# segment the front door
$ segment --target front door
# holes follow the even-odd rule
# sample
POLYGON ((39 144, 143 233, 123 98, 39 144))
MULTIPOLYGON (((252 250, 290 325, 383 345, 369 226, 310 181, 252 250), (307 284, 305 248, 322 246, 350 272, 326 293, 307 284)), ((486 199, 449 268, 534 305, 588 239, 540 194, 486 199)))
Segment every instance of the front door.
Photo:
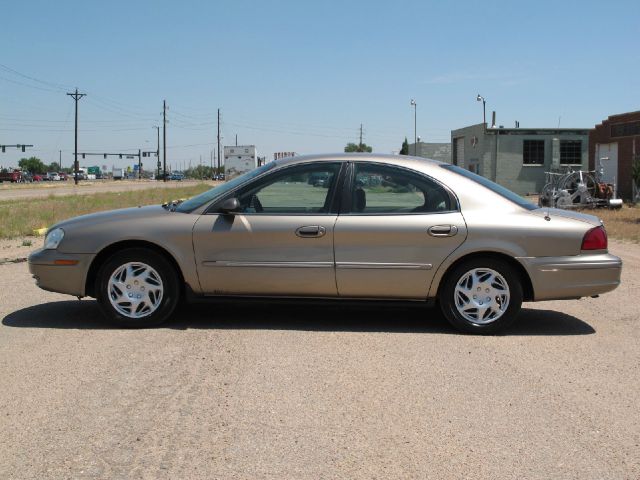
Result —
POLYGON ((213 213, 202 215, 194 226, 193 237, 195 256, 201 286, 204 294, 212 295, 336 296, 336 291, 333 246, 334 230, 337 214, 332 211, 333 195, 340 167, 339 163, 324 162, 312 164, 297 165, 276 171, 233 193, 240 202, 240 210, 234 214, 213 213))
POLYGON ((339 216, 335 229, 336 284, 341 297, 426 299, 434 273, 447 256, 463 242, 466 236, 466 225, 453 197, 440 185, 421 174, 400 168, 366 163, 356 163, 351 188, 351 207, 339 216))

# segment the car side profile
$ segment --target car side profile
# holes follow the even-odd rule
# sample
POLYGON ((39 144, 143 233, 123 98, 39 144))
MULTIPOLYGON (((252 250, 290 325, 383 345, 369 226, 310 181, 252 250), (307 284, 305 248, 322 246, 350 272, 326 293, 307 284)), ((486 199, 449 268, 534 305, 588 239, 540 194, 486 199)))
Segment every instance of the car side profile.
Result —
POLYGON ((81 297, 95 297, 104 315, 117 324, 133 327, 159 325, 173 314, 180 299, 234 297, 388 300, 438 304, 451 324, 464 333, 497 333, 513 323, 523 302, 598 296, 619 286, 622 264, 619 258, 608 253, 606 231, 597 217, 576 212, 537 207, 497 184, 454 165, 414 157, 365 154, 340 154, 295 157, 271 162, 181 203, 125 209, 82 216, 62 222, 49 229, 43 248, 29 256, 29 268, 40 288, 81 297))

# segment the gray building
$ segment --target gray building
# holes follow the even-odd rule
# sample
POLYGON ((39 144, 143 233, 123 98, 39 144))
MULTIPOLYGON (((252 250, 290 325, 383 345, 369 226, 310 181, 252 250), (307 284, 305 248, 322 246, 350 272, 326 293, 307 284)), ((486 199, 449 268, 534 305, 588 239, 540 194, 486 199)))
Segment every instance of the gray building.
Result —
POLYGON ((448 163, 451 163, 451 143, 429 143, 418 141, 416 149, 416 144, 409 144, 408 147, 409 155, 432 159, 448 163))
POLYGON ((587 170, 589 154, 589 129, 549 128, 486 128, 483 123, 451 131, 452 163, 477 173, 521 195, 539 193, 543 188, 545 181, 545 172, 567 168, 587 170))

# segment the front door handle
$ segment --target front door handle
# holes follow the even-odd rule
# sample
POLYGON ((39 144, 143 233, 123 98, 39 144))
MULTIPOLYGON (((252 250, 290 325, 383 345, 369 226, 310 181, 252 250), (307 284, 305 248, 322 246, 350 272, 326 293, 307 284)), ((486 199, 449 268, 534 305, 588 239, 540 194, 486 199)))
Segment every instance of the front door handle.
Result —
POLYGON ((298 228, 295 233, 298 237, 305 238, 315 238, 324 236, 326 232, 326 228, 322 226, 314 225, 309 226, 303 226, 298 228))
POLYGON ((457 227, 453 225, 437 225, 429 228, 428 231, 429 235, 436 237, 448 237, 456 235, 458 231, 457 227))

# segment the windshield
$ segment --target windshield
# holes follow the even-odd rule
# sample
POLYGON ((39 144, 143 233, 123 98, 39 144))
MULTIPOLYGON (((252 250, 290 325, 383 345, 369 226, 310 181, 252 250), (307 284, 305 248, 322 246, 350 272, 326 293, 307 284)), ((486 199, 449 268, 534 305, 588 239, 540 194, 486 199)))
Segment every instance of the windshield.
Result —
POLYGON ((250 180, 275 167, 276 162, 269 162, 269 163, 250 171, 227 182, 217 186, 187 200, 179 204, 174 210, 178 212, 188 213, 212 200, 221 196, 238 186, 250 180))
POLYGON ((538 208, 537 206, 504 187, 470 171, 455 165, 446 164, 441 167, 454 172, 478 183, 506 199, 528 210, 534 210, 538 208))

